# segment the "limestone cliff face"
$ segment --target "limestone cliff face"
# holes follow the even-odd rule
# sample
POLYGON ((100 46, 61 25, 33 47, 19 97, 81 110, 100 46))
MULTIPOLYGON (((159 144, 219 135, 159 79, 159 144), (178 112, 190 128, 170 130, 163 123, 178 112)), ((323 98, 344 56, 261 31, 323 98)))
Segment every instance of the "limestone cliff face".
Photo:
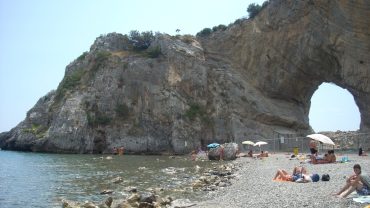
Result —
POLYGON ((303 119, 299 116, 307 118, 311 97, 321 83, 326 82, 332 82, 350 91, 354 97, 361 113, 361 130, 368 130, 370 125, 369 109, 370 89, 368 83, 370 76, 370 19, 370 1, 312 1, 274 0, 252 21, 244 21, 230 28, 225 32, 213 34, 210 38, 204 38, 201 42, 209 57, 216 57, 229 61, 232 65, 245 79, 251 85, 269 98, 278 100, 285 104, 294 105, 297 110, 301 111, 300 116, 295 115, 295 120, 299 123, 305 123, 308 119, 303 119))
POLYGON ((311 132, 308 117, 311 96, 322 82, 332 82, 350 91, 354 97, 361 113, 361 130, 366 131, 370 128, 370 89, 370 16, 370 1, 306 1, 274 0, 252 20, 243 20, 230 26, 224 31, 218 31, 204 37, 157 35, 150 48, 160 47, 162 54, 156 58, 149 58, 143 54, 130 51, 122 35, 113 33, 97 38, 88 53, 84 54, 67 66, 65 76, 57 89, 39 100, 35 106, 28 112, 26 119, 10 131, 0 134, 0 148, 11 149, 31 151, 82 153, 109 153, 114 147, 123 146, 130 152, 157 153, 164 152, 185 153, 211 142, 228 142, 233 141, 239 143, 247 138, 253 140, 267 140, 275 137, 277 132, 283 132, 304 135, 311 132))

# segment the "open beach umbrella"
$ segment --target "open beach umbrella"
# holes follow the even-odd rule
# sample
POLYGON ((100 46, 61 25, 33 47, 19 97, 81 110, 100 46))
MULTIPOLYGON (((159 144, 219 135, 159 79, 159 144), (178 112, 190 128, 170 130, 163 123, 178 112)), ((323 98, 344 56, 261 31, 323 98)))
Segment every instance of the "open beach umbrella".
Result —
MULTIPOLYGON (((245 145, 249 145, 253 146, 255 143, 251 141, 243 141, 242 144, 245 145)), ((246 146, 243 147, 246 149, 246 146)), ((251 149, 251 148, 250 147, 250 149, 251 149)))
POLYGON ((260 148, 260 152, 261 150, 261 145, 265 145, 269 143, 262 141, 258 141, 260 142, 257 142, 253 145, 255 146, 259 146, 260 148))
POLYGON ((323 144, 327 144, 334 145, 336 144, 328 137, 322 134, 312 134, 305 136, 308 137, 312 139, 323 143, 323 144))
POLYGON ((265 145, 269 143, 262 141, 258 141, 260 142, 257 142, 253 145, 255 146, 259 146, 260 148, 261 145, 265 145))
POLYGON ((210 143, 212 144, 208 144, 207 147, 210 148, 215 148, 221 145, 217 143, 210 143))
POLYGON ((255 143, 251 141, 243 141, 242 144, 249 145, 254 145, 255 143))

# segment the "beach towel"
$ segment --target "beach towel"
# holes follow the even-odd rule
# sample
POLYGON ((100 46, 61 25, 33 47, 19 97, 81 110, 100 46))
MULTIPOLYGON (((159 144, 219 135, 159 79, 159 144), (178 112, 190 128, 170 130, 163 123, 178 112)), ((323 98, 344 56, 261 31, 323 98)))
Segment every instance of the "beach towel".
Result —
POLYGON ((370 195, 366 195, 368 196, 358 196, 355 198, 353 198, 353 201, 361 203, 370 203, 370 195))
POLYGON ((281 179, 273 179, 273 181, 278 182, 292 182, 290 181, 289 181, 281 179))

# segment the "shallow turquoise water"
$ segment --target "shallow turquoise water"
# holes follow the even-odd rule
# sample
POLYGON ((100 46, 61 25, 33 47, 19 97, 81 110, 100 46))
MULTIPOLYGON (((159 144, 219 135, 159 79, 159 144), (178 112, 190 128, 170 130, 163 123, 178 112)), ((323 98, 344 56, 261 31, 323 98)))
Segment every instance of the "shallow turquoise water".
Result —
POLYGON ((115 199, 124 198, 129 194, 128 191, 131 187, 136 187, 140 191, 144 191, 149 188, 163 188, 161 195, 170 195, 176 198, 182 198, 197 199, 202 193, 194 193, 191 189, 191 182, 201 174, 206 167, 211 167, 212 163, 208 161, 203 162, 199 161, 195 162, 190 160, 186 157, 175 157, 175 159, 165 156, 136 156, 132 155, 112 156, 112 160, 106 157, 110 155, 79 155, 30 153, 7 151, 0 151, 0 208, 29 207, 61 207, 61 200, 65 199, 83 202, 87 200, 98 202, 103 201, 108 195, 100 195, 100 192, 105 189, 110 189, 115 191, 111 196, 115 199), (112 180, 117 177, 121 177, 124 182, 117 184, 113 183, 112 180))

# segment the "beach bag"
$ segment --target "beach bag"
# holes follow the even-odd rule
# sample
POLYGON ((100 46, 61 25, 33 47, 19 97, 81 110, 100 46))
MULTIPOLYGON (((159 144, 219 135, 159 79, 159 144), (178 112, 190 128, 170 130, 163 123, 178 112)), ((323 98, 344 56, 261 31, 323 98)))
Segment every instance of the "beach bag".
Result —
POLYGON ((330 178, 329 174, 323 174, 322 177, 322 181, 329 181, 330 179, 330 178))

